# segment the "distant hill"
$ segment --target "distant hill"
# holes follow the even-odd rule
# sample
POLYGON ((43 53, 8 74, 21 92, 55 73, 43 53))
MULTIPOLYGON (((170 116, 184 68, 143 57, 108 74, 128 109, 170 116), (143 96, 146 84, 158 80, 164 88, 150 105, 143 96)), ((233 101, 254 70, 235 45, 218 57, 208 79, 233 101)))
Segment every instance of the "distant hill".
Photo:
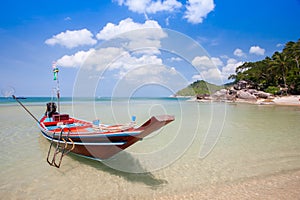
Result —
POLYGON ((180 90, 175 94, 178 96, 194 96, 198 94, 211 94, 223 88, 224 88, 224 85, 220 86, 209 83, 203 80, 199 80, 194 82, 185 88, 180 90))

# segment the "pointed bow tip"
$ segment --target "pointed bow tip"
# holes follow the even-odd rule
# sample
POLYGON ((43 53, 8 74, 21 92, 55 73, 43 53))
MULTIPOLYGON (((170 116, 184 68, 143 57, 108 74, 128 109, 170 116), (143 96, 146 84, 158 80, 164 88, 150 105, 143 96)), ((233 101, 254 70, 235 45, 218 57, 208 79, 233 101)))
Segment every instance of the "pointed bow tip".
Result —
POLYGON ((159 115, 154 117, 159 121, 174 121, 175 119, 176 118, 172 115, 159 115))

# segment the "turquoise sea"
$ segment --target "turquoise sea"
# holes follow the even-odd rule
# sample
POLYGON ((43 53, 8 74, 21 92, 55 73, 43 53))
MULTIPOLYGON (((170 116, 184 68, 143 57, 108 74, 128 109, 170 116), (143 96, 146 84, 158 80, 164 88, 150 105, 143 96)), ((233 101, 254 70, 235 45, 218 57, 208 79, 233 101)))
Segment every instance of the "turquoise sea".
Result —
MULTIPOLYGON (((46 161, 47 152, 50 144, 40 133, 35 121, 12 99, 0 98, 0 195, 2 199, 61 199, 65 198, 80 199, 157 199, 174 196, 182 193, 198 191, 202 188, 284 173, 292 171, 300 170, 300 106, 285 106, 218 103, 203 103, 187 101, 187 99, 165 98, 99 98, 83 99, 61 98, 61 112, 87 120, 99 119, 103 123, 128 123, 132 115, 137 116, 137 124, 141 124, 153 115, 170 114, 175 116, 175 121, 144 139, 120 154, 104 162, 94 161, 71 154, 63 158, 61 169, 50 167, 46 161)), ((48 97, 37 97, 33 98, 20 99, 35 116, 39 118, 45 111, 45 104, 52 99, 48 97)))

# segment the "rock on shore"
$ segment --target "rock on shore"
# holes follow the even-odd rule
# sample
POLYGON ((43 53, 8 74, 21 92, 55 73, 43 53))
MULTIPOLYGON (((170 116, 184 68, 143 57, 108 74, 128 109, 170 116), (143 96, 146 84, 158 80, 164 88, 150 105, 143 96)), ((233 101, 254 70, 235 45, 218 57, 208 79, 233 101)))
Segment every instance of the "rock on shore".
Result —
POLYGON ((249 84, 245 81, 240 81, 232 87, 228 89, 222 89, 217 91, 211 95, 205 94, 199 94, 196 96, 196 100, 205 101, 220 101, 239 102, 243 102, 259 104, 267 105, 271 104, 284 105, 300 105, 300 97, 298 96, 292 96, 276 97, 272 94, 261 91, 255 89, 249 84))

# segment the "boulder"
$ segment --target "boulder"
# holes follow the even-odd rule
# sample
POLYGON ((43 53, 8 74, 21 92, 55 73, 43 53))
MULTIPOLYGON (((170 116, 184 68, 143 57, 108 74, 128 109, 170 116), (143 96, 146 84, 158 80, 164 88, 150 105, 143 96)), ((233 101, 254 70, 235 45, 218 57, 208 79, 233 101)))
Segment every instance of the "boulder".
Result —
POLYGON ((259 92, 255 89, 249 89, 247 90, 250 94, 254 94, 254 95, 259 92))
POLYGON ((247 87, 248 82, 243 80, 240 80, 239 82, 234 85, 234 89, 237 90, 246 89, 247 87))
POLYGON ((225 100, 226 98, 226 96, 227 90, 223 89, 222 90, 216 91, 212 96, 213 99, 216 100, 225 100))
POLYGON ((228 94, 231 95, 236 95, 237 94, 237 90, 231 89, 230 89, 228 94))
POLYGON ((234 95, 228 95, 230 94, 226 95, 226 100, 231 101, 235 101, 236 100, 236 96, 234 95))
POLYGON ((262 92, 264 91, 260 91, 255 94, 258 98, 262 98, 266 99, 270 97, 272 95, 270 93, 262 92))
POLYGON ((225 95, 226 93, 227 95, 227 90, 226 89, 223 89, 219 90, 219 92, 225 95))
POLYGON ((246 91, 241 91, 243 90, 237 92, 237 97, 241 99, 249 100, 253 100, 256 101, 257 99, 255 95, 253 95, 250 93, 246 91))
POLYGON ((208 94, 197 94, 196 97, 197 100, 208 100, 210 97, 210 95, 208 94))

